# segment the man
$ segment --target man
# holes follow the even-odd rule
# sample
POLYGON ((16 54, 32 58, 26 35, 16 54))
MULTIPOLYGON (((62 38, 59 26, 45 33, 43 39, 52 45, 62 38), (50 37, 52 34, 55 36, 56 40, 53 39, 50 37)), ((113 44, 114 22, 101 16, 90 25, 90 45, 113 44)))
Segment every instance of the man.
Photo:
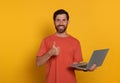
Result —
MULTIPOLYGON (((41 45, 39 52, 37 56, 37 58, 36 62, 37 66, 41 66, 42 64, 46 63, 46 82, 49 83, 77 83, 75 76, 75 74, 74 69, 73 69, 69 67, 71 64, 75 64, 81 62, 83 60, 82 55, 80 44, 80 42, 75 38, 68 34, 67 33, 67 27, 69 23, 69 16, 67 12, 65 10, 61 9, 55 12, 53 16, 54 24, 56 29, 56 33, 49 36, 44 39, 41 45)), ((92 66, 90 70, 94 70, 96 68, 92 66)))

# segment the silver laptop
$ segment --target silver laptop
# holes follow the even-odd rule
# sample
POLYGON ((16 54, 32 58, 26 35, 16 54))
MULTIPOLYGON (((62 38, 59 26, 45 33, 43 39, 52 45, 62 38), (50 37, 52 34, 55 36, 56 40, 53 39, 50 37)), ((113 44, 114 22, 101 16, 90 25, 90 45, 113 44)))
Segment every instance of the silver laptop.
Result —
POLYGON ((107 54, 109 49, 101 49, 99 50, 95 50, 92 55, 90 61, 89 59, 89 63, 84 63, 84 62, 77 64, 72 64, 71 67, 82 70, 86 70, 85 71, 90 69, 93 64, 96 64, 97 67, 101 66, 107 54))

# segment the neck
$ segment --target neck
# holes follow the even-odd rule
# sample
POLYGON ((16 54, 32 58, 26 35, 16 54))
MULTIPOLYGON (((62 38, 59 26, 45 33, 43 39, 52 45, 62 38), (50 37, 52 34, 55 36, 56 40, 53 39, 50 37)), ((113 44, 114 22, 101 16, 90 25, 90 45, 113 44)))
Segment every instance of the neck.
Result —
POLYGON ((67 37, 69 35, 65 32, 66 33, 57 33, 56 31, 56 36, 63 37, 67 37))

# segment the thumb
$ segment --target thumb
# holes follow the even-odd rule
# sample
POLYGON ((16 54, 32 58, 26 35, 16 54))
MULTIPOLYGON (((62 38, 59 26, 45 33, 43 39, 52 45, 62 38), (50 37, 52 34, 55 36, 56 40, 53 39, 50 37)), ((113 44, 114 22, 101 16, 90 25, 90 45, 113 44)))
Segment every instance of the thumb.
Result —
POLYGON ((51 47, 56 48, 55 44, 56 44, 54 40, 53 45, 53 46, 51 47))

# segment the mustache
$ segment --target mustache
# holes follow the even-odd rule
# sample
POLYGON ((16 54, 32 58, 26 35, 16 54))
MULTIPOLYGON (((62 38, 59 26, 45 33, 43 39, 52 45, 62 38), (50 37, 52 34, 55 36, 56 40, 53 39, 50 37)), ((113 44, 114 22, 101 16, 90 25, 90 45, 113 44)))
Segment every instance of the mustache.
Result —
POLYGON ((57 27, 63 26, 64 27, 66 26, 62 25, 58 25, 57 27))

